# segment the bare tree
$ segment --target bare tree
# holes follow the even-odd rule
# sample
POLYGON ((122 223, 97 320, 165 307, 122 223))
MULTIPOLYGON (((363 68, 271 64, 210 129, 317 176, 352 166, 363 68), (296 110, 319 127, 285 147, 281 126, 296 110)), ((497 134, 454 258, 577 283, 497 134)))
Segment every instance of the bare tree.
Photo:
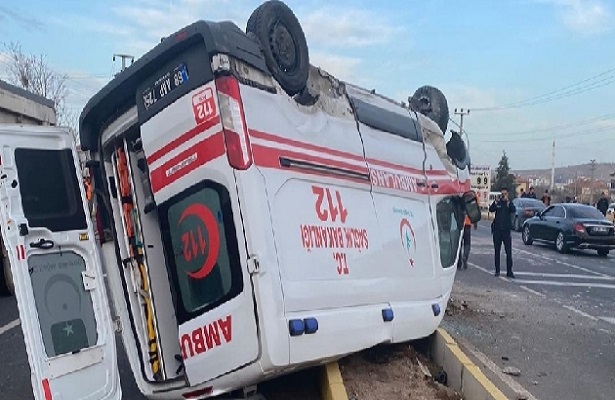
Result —
POLYGON ((68 94, 67 81, 69 76, 56 71, 48 64, 43 55, 26 54, 23 51, 20 44, 12 42, 4 45, 8 56, 8 62, 6 68, 7 80, 11 83, 26 90, 49 99, 53 101, 57 119, 59 125, 66 126, 70 129, 76 140, 77 137, 77 125, 78 117, 75 116, 66 105, 66 99, 68 94))

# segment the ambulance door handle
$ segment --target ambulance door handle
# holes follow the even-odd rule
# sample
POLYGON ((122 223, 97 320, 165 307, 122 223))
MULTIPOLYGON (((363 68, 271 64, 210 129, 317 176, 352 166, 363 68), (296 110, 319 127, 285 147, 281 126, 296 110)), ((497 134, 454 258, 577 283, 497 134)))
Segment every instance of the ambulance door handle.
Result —
POLYGON ((47 240, 42 238, 37 242, 32 242, 30 243, 30 247, 34 248, 45 249, 49 249, 53 248, 55 244, 52 240, 47 240))
POLYGON ((29 231, 28 229, 28 225, 26 223, 22 223, 18 225, 19 230, 19 234, 20 236, 24 236, 28 235, 29 231))

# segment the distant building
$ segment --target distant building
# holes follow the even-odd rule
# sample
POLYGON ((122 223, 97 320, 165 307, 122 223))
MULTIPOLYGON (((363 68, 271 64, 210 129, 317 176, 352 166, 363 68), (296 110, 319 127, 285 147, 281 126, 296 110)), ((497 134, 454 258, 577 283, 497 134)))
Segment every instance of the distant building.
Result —
POLYGON ((0 80, 0 123, 11 124, 44 125, 56 125, 57 121, 53 101, 27 91, 4 81, 0 80))

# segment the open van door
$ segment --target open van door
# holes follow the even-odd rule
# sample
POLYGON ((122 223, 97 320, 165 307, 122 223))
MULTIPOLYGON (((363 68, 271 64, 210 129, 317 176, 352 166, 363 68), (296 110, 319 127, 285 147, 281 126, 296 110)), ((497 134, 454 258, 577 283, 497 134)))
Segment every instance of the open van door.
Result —
POLYGON ((114 333, 98 250, 96 246, 92 224, 87 214, 87 206, 75 146, 71 135, 63 129, 51 127, 28 127, 8 125, 0 128, 0 225, 12 269, 20 318, 30 366, 34 398, 38 400, 62 399, 121 400, 114 333))

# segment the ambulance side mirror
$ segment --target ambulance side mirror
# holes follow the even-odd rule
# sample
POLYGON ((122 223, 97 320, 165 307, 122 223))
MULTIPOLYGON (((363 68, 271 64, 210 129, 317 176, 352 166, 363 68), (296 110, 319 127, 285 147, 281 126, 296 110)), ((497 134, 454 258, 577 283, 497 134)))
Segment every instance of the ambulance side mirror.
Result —
POLYGON ((472 192, 466 192, 463 196, 463 204, 465 213, 473 224, 479 222, 481 219, 481 212, 479 206, 477 202, 476 195, 472 192))

